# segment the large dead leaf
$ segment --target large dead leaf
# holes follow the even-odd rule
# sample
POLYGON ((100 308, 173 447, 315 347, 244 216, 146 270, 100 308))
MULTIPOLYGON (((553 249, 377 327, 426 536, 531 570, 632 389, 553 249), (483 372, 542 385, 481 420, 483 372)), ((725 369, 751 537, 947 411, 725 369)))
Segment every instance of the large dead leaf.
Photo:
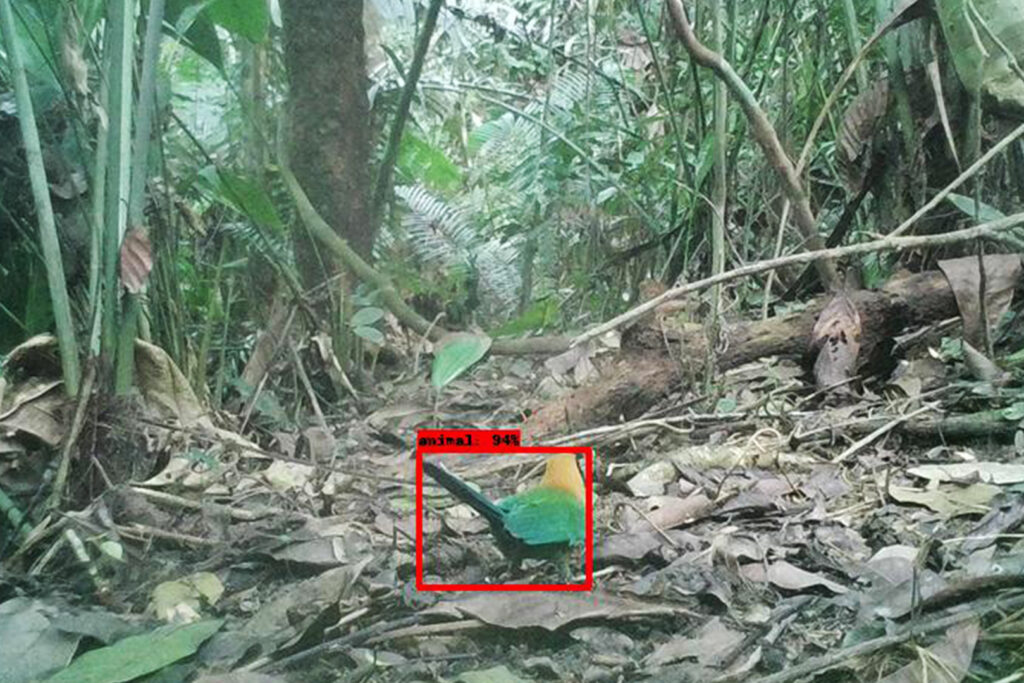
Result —
POLYGON ((63 382, 32 377, 7 391, 4 405, 0 406, 0 436, 9 435, 15 436, 29 435, 53 447, 59 445, 66 432, 67 422, 65 414, 69 408, 68 401, 60 389, 63 382))
POLYGON ((207 663, 217 662, 229 668, 246 654, 270 654, 280 646, 304 632, 325 610, 347 596, 355 580, 365 566, 364 562, 355 566, 334 568, 314 577, 294 583, 278 590, 271 601, 265 604, 246 622, 234 629, 219 633, 202 648, 201 657, 207 663))
POLYGON ((696 659, 702 666, 714 666, 720 657, 738 644, 744 637, 743 633, 728 628, 717 616, 707 622, 693 635, 677 637, 657 647, 646 660, 646 664, 658 666, 689 658, 696 659))
POLYGON ((836 594, 842 594, 847 592, 847 588, 824 577, 799 568, 783 560, 779 560, 771 563, 767 568, 761 563, 746 564, 741 567, 741 573, 747 578, 755 581, 771 583, 781 588, 789 590, 800 591, 815 587, 823 587, 836 594))
POLYGON ((910 503, 924 506, 946 517, 953 517, 961 515, 985 513, 992 499, 1001 491, 999 487, 980 483, 965 487, 946 487, 939 489, 920 489, 898 486, 889 486, 889 493, 894 499, 902 503, 910 503))
POLYGON ((994 254, 983 257, 985 281, 985 305, 988 321, 983 321, 981 316, 979 260, 975 255, 937 262, 938 266, 947 279, 954 294, 963 323, 963 335, 965 340, 977 349, 985 349, 985 325, 991 328, 1008 309, 1012 300, 1013 290, 1021 275, 1021 260, 1018 255, 994 254))
POLYGON ((151 245, 147 230, 142 227, 135 227, 126 234, 122 243, 120 253, 120 272, 122 284, 130 294, 137 294, 142 291, 153 265, 151 245))
POLYGON ((999 485, 1014 484, 1024 482, 1024 465, 1017 464, 990 462, 962 462, 919 466, 910 468, 906 471, 910 475, 938 482, 955 482, 960 483, 981 482, 999 485))
POLYGON ((469 616, 491 625, 506 628, 518 628, 537 627, 552 631, 575 622, 585 620, 616 619, 639 617, 668 616, 677 611, 669 604, 651 604, 623 598, 607 593, 596 591, 583 594, 564 592, 553 593, 527 592, 516 594, 513 599, 498 599, 490 593, 473 594, 454 600, 443 602, 425 612, 445 614, 458 618, 469 616))
POLYGON ((4 368, 8 376, 19 375, 23 377, 34 377, 51 379, 55 380, 61 378, 61 367, 56 337, 50 334, 41 334, 28 339, 9 351, 4 362, 4 368))
MULTIPOLYGON (((636 501, 637 508, 643 512, 629 524, 630 531, 663 530, 671 529, 686 522, 691 522, 707 514, 715 505, 704 495, 699 493, 690 496, 685 499, 669 496, 656 496, 636 501)), ((627 508, 624 514, 635 513, 632 509, 627 508)))
POLYGON ((837 144, 838 149, 837 162, 848 191, 852 194, 859 192, 870 163, 874 136, 879 123, 885 115, 889 101, 889 83, 886 78, 875 82, 872 87, 856 96, 848 106, 843 118, 837 144))
POLYGON ((275 559, 309 565, 328 567, 354 563, 372 551, 367 533, 362 526, 338 517, 326 518, 307 518, 303 527, 290 532, 285 543, 270 553, 275 559))
POLYGON ((860 347, 861 321, 859 313, 846 292, 839 292, 825 306, 816 322, 812 332, 811 346, 819 352, 813 369, 818 389, 837 387, 844 393, 850 391, 844 383, 854 374, 860 347))
POLYGON ((919 656, 911 663, 890 675, 880 679, 878 683, 918 683, 925 680, 931 683, 958 683, 965 678, 971 663, 980 631, 978 621, 968 621, 949 628, 942 639, 927 649, 927 656, 919 656))
POLYGON ((184 375, 165 351, 160 347, 137 339, 135 348, 136 382, 147 405, 160 411, 165 417, 176 419, 182 426, 189 427, 194 425, 204 417, 205 412, 198 399, 184 375))
POLYGON ((285 339, 294 316, 292 308, 279 297, 275 297, 272 302, 266 325, 261 333, 241 375, 241 380, 244 385, 254 389, 269 371, 275 357, 285 339))
POLYGON ((606 563, 611 563, 627 561, 632 562, 640 560, 663 545, 665 541, 660 535, 652 531, 647 532, 625 532, 603 537, 594 549, 595 561, 606 563))

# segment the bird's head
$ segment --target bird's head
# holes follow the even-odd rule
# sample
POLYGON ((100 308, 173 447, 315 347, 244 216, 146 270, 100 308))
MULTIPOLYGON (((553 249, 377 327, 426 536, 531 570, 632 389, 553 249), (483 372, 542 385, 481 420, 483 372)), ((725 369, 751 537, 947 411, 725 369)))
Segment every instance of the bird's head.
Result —
POLYGON ((546 464, 545 472, 540 486, 554 489, 563 490, 582 500, 584 496, 584 485, 576 459, 576 454, 570 453, 557 453, 550 456, 546 464))

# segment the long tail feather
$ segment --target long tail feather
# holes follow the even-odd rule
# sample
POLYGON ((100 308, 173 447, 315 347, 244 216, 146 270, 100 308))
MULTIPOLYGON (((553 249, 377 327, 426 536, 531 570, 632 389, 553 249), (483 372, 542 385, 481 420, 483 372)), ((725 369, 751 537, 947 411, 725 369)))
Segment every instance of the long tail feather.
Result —
POLYGON ((442 467, 425 459, 423 464, 424 472, 458 499, 471 507, 484 517, 490 524, 500 524, 504 514, 495 504, 482 494, 471 487, 465 482, 442 467))

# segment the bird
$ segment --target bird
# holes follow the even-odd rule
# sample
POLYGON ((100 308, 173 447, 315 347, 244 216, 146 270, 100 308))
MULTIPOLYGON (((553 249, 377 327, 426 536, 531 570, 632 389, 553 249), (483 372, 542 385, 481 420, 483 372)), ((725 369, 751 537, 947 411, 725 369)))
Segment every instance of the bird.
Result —
MULTIPOLYGON (((513 569, 518 570, 523 559, 555 559, 561 557, 568 561, 569 548, 584 543, 584 490, 583 481, 573 453, 556 453, 548 457, 542 479, 537 486, 494 502, 461 479, 438 464, 425 460, 423 464, 424 472, 456 498, 471 507, 486 520, 501 552, 511 562, 513 569)), ((563 574, 569 572, 566 564, 563 574)))

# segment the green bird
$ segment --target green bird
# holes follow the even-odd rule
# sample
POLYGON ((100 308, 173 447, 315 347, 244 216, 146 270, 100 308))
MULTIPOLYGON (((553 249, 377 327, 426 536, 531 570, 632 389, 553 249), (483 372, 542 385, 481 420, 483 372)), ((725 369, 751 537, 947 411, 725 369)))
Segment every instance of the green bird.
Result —
POLYGON ((442 467, 425 459, 423 471, 458 499, 473 508, 486 519, 499 548, 516 569, 524 558, 548 559, 567 556, 570 546, 582 545, 585 537, 584 486, 573 453, 558 453, 549 457, 542 480, 536 487, 494 502, 442 467))

